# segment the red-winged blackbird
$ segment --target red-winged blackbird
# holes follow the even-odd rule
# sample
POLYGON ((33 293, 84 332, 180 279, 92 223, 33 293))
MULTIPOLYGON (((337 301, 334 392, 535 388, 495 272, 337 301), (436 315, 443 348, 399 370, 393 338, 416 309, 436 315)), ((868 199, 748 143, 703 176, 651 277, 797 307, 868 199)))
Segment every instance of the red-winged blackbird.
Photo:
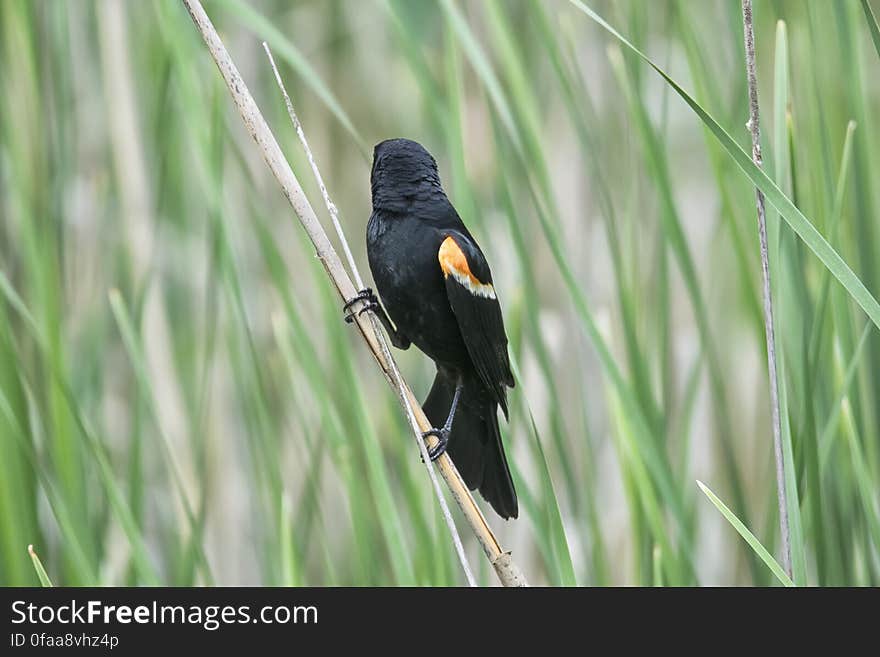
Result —
MULTIPOLYGON (((364 309, 372 309, 383 324, 396 348, 407 349, 411 343, 435 361, 438 372, 423 408, 434 429, 426 433, 437 436, 439 443, 430 455, 432 460, 447 450, 469 489, 478 489, 499 515, 506 519, 518 516, 517 498, 502 445, 497 416, 498 405, 508 415, 506 387, 514 387, 502 315, 487 260, 443 191, 435 159, 418 143, 404 139, 382 141, 375 147, 371 179, 373 211, 367 226, 367 250, 371 271, 387 315, 369 289, 361 291, 356 299, 365 301, 364 309)), ((345 305, 348 311, 354 300, 345 305)))

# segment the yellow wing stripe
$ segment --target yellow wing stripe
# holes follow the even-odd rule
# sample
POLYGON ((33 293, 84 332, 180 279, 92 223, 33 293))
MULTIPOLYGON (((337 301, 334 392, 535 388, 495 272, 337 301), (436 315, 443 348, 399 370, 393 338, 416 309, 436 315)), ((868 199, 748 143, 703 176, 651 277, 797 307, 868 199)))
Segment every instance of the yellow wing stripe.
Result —
POLYGON ((438 257, 441 268, 446 278, 451 276, 474 295, 492 299, 496 298, 493 286, 489 283, 482 283, 470 270, 465 254, 450 235, 443 242, 439 250, 438 257))

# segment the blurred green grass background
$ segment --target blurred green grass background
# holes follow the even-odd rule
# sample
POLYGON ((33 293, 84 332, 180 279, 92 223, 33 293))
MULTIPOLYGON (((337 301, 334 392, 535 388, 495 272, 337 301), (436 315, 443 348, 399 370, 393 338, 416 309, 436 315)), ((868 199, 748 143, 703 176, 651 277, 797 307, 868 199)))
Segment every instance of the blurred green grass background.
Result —
MULTIPOLYGON (((463 581, 445 526, 397 403, 360 341, 342 321, 339 299, 235 112, 220 77, 181 3, 4 0, 0 16, 0 585, 39 584, 26 547, 33 543, 54 584, 462 585, 463 581)), ((779 542, 753 186, 714 135, 668 84, 577 7, 562 0, 211 1, 204 4, 322 218, 327 216, 259 43, 265 39, 272 48, 363 272, 371 145, 396 135, 417 139, 436 155, 449 196, 493 263, 518 376, 510 424, 503 427, 521 503, 519 521, 489 520, 533 584, 774 585, 773 573, 696 485, 703 481, 777 559, 779 542)), ((768 206, 796 584, 880 585, 880 341, 873 323, 775 211, 768 206)), ((879 292, 880 47, 861 1, 756 1, 755 18, 765 171, 876 297, 879 292)), ((741 14, 738 0, 586 3, 684 87, 749 152, 741 14)), ((403 372, 421 397, 434 377, 429 360, 412 350, 397 354, 403 372)), ((462 523, 466 547, 481 583, 494 584, 494 575, 462 523)))

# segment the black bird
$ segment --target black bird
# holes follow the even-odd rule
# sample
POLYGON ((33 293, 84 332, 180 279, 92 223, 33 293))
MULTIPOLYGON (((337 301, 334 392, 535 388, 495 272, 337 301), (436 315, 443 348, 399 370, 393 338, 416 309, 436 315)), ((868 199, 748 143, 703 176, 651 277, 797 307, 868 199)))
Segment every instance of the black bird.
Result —
POLYGON ((486 258, 447 197, 441 185, 436 160, 419 144, 406 138, 383 141, 375 147, 371 177, 373 210, 367 226, 367 253, 373 277, 387 314, 369 288, 345 305, 347 312, 358 301, 378 315, 396 348, 407 349, 411 343, 435 361, 438 372, 423 408, 434 429, 426 433, 436 435, 439 442, 430 455, 433 460, 446 450, 469 488, 478 490, 503 519, 518 517, 517 499, 501 440, 497 415, 498 406, 508 415, 506 387, 514 387, 502 314, 486 258))

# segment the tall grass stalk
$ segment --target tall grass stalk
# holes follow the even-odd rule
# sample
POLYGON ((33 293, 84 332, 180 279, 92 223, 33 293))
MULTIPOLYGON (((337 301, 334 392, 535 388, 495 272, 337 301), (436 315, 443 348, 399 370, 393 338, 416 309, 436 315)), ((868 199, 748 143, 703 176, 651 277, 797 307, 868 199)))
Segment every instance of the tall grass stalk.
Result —
MULTIPOLYGON (((791 536, 789 522, 789 513, 786 489, 785 458, 783 450, 777 369, 776 347, 771 280, 764 195, 760 188, 756 188, 756 200, 758 220, 759 245, 762 273, 762 288, 763 310, 767 350, 771 419, 775 460, 780 529, 782 544, 783 566, 788 576, 792 577, 791 536)), ((760 139, 760 117, 755 59, 754 33, 751 0, 742 0, 742 8, 749 103, 749 117, 748 126, 752 142, 752 160, 759 169, 763 166, 760 139)))

